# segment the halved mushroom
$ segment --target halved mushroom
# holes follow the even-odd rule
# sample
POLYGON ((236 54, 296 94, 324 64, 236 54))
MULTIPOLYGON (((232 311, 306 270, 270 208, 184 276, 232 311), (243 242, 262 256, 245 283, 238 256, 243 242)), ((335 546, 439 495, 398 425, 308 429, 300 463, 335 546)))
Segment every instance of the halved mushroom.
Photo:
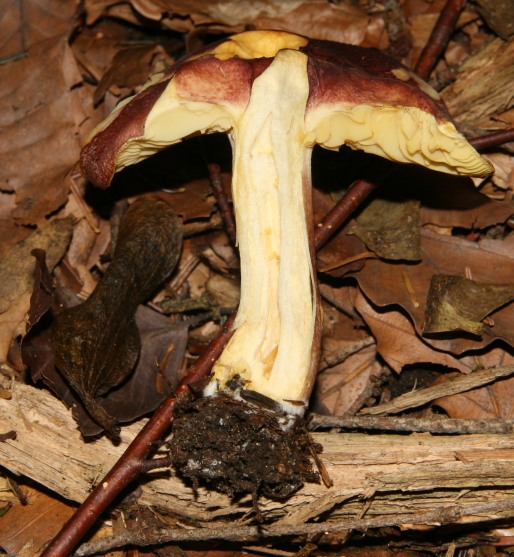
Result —
POLYGON ((241 298, 233 337, 217 362, 206 395, 213 395, 234 385, 234 377, 244 388, 274 400, 286 414, 301 415, 306 408, 315 378, 320 342, 321 317, 313 258, 311 206, 311 152, 316 143, 328 149, 337 149, 344 144, 402 163, 416 163, 442 172, 486 177, 493 169, 457 131, 438 93, 407 69, 375 50, 318 40, 279 31, 248 31, 231 37, 182 60, 162 74, 156 75, 140 93, 120 104, 110 117, 95 131, 82 153, 82 168, 91 182, 106 188, 116 172, 194 134, 227 132, 233 148, 233 175, 232 188, 241 261, 241 298))

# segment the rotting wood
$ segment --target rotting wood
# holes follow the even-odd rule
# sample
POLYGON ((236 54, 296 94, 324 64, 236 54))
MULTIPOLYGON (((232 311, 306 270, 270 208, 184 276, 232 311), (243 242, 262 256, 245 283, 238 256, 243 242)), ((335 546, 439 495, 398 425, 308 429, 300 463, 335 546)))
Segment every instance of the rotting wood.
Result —
MULTIPOLYGON (((286 502, 261 501, 262 512, 279 524, 303 523, 324 513, 328 524, 333 520, 353 520, 365 510, 366 519, 381 516, 395 517, 406 512, 431 513, 435 508, 474 505, 494 501, 499 502, 514 498, 514 434, 497 435, 433 436, 424 433, 405 436, 330 433, 313 435, 315 440, 324 446, 323 461, 334 483, 332 489, 316 484, 308 484, 286 502)), ((104 476, 141 427, 142 421, 122 429, 122 443, 116 447, 105 437, 89 444, 83 442, 69 413, 61 403, 45 391, 21 384, 15 387, 10 400, 0 399, 0 431, 16 430, 17 438, 0 443, 0 463, 13 473, 28 477, 67 499, 79 502, 86 497, 91 487, 104 476)), ((232 504, 227 496, 201 489, 196 494, 179 479, 161 471, 154 474, 155 479, 143 484, 139 502, 184 517, 205 521, 230 517, 238 524, 237 517, 253 512, 250 496, 232 504)), ((481 521, 498 517, 496 512, 475 517, 466 517, 466 521, 481 521)), ((514 509, 506 514, 514 516, 514 509)))

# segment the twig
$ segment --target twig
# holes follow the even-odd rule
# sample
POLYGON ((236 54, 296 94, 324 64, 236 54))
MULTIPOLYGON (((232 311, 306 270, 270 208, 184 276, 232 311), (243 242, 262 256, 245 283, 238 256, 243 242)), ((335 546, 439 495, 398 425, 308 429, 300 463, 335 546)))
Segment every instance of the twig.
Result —
POLYGON ((219 165, 210 163, 208 165, 209 176, 216 200, 225 225, 226 231, 232 244, 236 245, 236 228, 233 211, 223 187, 220 169, 219 165))
POLYGON ((444 416, 427 418, 415 418, 380 416, 361 416, 339 417, 311 414, 308 428, 312 431, 329 428, 336 429, 367 431, 416 432, 429 432, 433 434, 505 434, 514 432, 514 420, 508 419, 452 419, 444 416))
POLYGON ((377 187, 377 183, 361 179, 353 182, 348 190, 343 197, 329 212, 315 228, 315 246, 316 250, 320 249, 338 230, 341 226, 377 187))
POLYGON ((469 141, 476 149, 480 150, 484 150, 489 148, 496 147, 505 143, 514 141, 514 128, 507 129, 488 134, 469 140, 469 141))
POLYGON ((441 12, 428 41, 421 53, 414 70, 421 79, 428 79, 437 62, 444 51, 453 33, 460 14, 466 4, 466 0, 447 0, 446 4, 441 12))
POLYGON ((82 194, 79 190, 78 186, 73 176, 72 175, 70 181, 69 179, 70 190, 87 223, 96 234, 99 234, 100 230, 97 221, 92 212, 90 207, 86 203, 82 194))
POLYGON ((360 519, 348 519, 330 522, 295 524, 278 524, 255 526, 241 526, 219 525, 214 528, 175 529, 157 528, 151 531, 125 532, 120 535, 101 539, 84 545, 75 553, 76 557, 85 557, 130 545, 142 547, 170 543, 215 540, 222 540, 228 542, 260 542, 280 538, 295 538, 299 536, 311 536, 323 534, 339 534, 352 530, 365 531, 371 528, 378 528, 416 524, 423 525, 440 525, 456 523, 466 517, 484 515, 484 521, 502 520, 496 514, 514 510, 514 499, 507 500, 469 505, 454 505, 425 513, 411 513, 360 519))
POLYGON ((506 377, 514 374, 514 366, 504 366, 506 367, 491 368, 475 371, 469 375, 459 375, 451 378, 446 381, 435 386, 404 394, 387 403, 361 410, 359 415, 395 414, 411 408, 420 406, 440 397, 447 396, 464 392, 486 385, 500 378, 506 377))
POLYGON ((115 465, 91 493, 42 554, 41 557, 63 557, 69 554, 114 499, 120 494, 122 490, 142 473, 145 467, 144 462, 154 447, 156 442, 160 440, 169 427, 173 416, 173 409, 176 398, 187 392, 189 385, 204 378, 209 374, 213 364, 218 358, 232 334, 233 318, 229 318, 226 322, 219 337, 211 343, 197 363, 189 372, 177 389, 175 394, 168 397, 136 437, 115 465))

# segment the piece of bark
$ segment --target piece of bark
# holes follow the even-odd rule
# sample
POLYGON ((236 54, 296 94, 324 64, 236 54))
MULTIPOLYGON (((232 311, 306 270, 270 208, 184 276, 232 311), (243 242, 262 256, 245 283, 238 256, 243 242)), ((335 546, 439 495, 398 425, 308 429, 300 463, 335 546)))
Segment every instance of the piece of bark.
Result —
POLYGON ((514 41, 506 42, 500 39, 494 39, 478 52, 466 60, 459 68, 456 80, 442 92, 442 96, 452 116, 461 124, 476 128, 491 129, 498 129, 498 123, 494 121, 494 116, 502 113, 512 107, 511 86, 514 74, 514 41))
MULTIPOLYGON (((359 518, 366 508, 365 520, 384 515, 392 520, 415 507, 418 513, 431 512, 442 507, 474 505, 490 501, 504 501, 514 498, 514 434, 498 435, 435 436, 415 434, 409 436, 330 433, 313 435, 315 441, 325 446, 321 456, 334 485, 329 489, 320 484, 308 484, 286 502, 258 501, 264 515, 280 524, 302 523, 323 514, 329 530, 330 521, 359 518)), ((0 399, 0 431, 16 430, 17 438, 0 443, 0 463, 11 472, 29 477, 71 501, 82 501, 87 495, 91 486, 99 482, 141 427, 141 422, 123 428, 121 445, 115 446, 105 438, 87 444, 82 441, 70 414, 61 403, 45 391, 19 384, 14 389, 10 400, 0 399)), ((233 502, 226 496, 199 488, 197 493, 174 476, 163 478, 160 470, 158 479, 143 482, 139 498, 140 504, 153 506, 182 517, 204 521, 230 517, 238 524, 234 516, 253 512, 253 504, 250 497, 233 502)), ((467 517, 466 521, 479 521, 500 516, 514 516, 514 507, 503 512, 467 517)))

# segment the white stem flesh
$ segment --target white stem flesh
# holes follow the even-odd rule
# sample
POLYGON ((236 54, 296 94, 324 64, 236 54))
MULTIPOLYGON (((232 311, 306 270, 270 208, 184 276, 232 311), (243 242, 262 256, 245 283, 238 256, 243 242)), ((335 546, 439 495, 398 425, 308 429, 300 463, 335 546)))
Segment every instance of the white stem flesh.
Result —
POLYGON ((310 244, 312 221, 310 212, 312 140, 305 131, 304 121, 309 89, 306 70, 307 57, 298 51, 285 50, 280 52, 266 71, 254 81, 249 104, 232 131, 233 157, 233 193, 241 261, 241 298, 233 337, 214 367, 214 376, 207 390, 207 395, 224 389, 226 381, 237 375, 244 381, 244 388, 255 391, 277 401, 286 413, 303 414, 315 378, 319 321, 319 311, 310 244))

